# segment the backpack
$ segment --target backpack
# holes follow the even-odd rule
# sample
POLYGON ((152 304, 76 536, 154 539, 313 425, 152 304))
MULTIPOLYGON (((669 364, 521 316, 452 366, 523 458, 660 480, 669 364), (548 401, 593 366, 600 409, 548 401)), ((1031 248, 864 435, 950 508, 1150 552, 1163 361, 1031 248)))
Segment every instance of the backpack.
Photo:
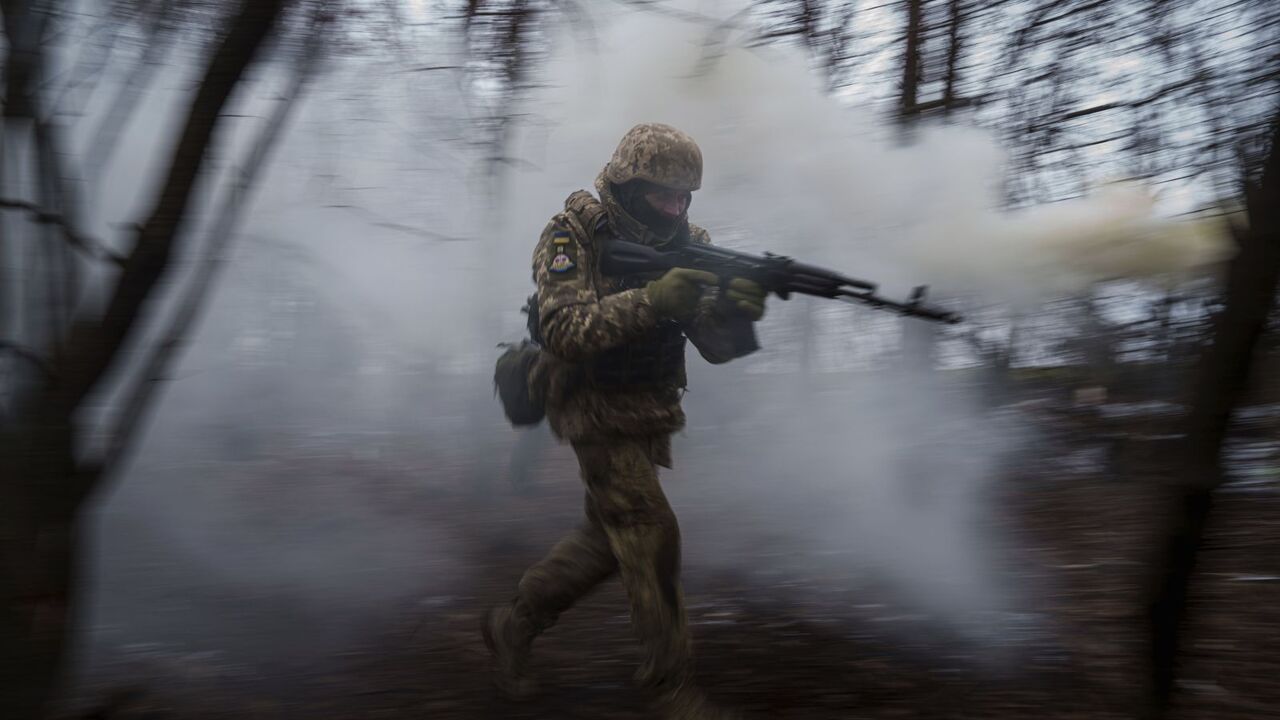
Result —
MULTIPOLYGON (((528 338, 517 343, 503 343, 498 346, 505 349, 496 362, 494 375, 495 391, 503 405, 504 413, 511 424, 518 427, 538 425, 544 417, 548 380, 545 372, 537 372, 543 359, 537 297, 536 293, 528 298, 522 311, 527 315, 528 338)), ((566 200, 562 217, 574 227, 580 237, 589 237, 588 228, 593 232, 605 223, 605 210, 602 204, 588 192, 580 190, 571 194, 566 200)))
POLYGON ((529 338, 516 343, 504 343, 498 346, 506 348, 495 364, 494 382, 496 393, 501 401, 505 415, 511 424, 518 427, 538 425, 545 416, 545 388, 534 382, 533 375, 542 353, 538 325, 537 296, 530 297, 522 311, 528 315, 528 326, 529 338))

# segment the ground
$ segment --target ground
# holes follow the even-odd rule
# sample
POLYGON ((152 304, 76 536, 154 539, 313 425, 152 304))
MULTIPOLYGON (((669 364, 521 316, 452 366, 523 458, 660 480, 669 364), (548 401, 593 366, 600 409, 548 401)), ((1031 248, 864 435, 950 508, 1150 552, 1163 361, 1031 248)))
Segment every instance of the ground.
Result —
MULTIPOLYGON (((1159 479, 1067 468, 1067 459, 1099 448, 1058 448, 1059 462, 1018 463, 990 488, 981 522, 997 523, 1003 536, 1015 539, 1013 551, 999 553, 999 572, 1014 582, 1023 601, 1015 612, 942 618, 936 611, 902 598, 873 566, 815 561, 762 520, 742 517, 720 493, 672 492, 686 532, 686 596, 698 650, 700 679, 714 697, 762 719, 974 718, 1122 718, 1139 685, 1141 585, 1163 488, 1159 479), (758 545, 730 564, 697 549, 704 530, 728 523, 759 524, 758 545), (965 621, 988 627, 982 632, 966 632, 965 621)), ((629 685, 636 658, 621 587, 611 582, 566 615, 536 646, 543 694, 527 703, 507 703, 492 693, 477 623, 485 607, 508 598, 521 571, 573 523, 581 501, 571 457, 558 451, 541 460, 523 491, 495 482, 400 486, 394 479, 414 464, 388 468, 385 458, 318 457, 220 464, 208 471, 270 483, 303 474, 312 482, 376 482, 387 512, 432 530, 413 539, 430 560, 416 567, 388 612, 371 612, 337 643, 317 643, 315 654, 236 654, 201 632, 165 632, 172 642, 163 647, 101 641, 97 659, 68 704, 78 713, 115 694, 117 706, 104 716, 127 718, 654 718, 642 693, 629 685)), ((1240 486, 1220 493, 1197 576, 1176 718, 1268 718, 1280 704, 1280 659, 1280 494, 1274 484, 1240 486)), ((168 605, 199 606, 199 617, 221 617, 226 647, 244 648, 244 637, 307 648, 308 636, 339 620, 322 609, 192 582, 162 592, 143 590, 168 552, 160 546, 138 551, 103 584, 120 596, 127 584, 156 624, 168 605)), ((467 474, 465 461, 436 456, 433 478, 467 474)), ((381 577, 372 568, 367 593, 378 597, 381 577)))

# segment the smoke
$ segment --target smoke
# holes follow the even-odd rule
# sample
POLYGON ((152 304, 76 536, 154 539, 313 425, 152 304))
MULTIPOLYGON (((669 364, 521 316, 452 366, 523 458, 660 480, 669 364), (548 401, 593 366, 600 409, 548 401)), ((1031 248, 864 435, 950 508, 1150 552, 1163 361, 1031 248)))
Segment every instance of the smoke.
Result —
MULTIPOLYGON (((1089 199, 1009 215, 997 209, 1004 154, 985 132, 961 128, 922 127, 909 143, 873 108, 841 106, 822 91, 802 55, 786 49, 707 45, 704 28, 631 13, 597 17, 595 50, 567 30, 555 39, 538 88, 525 99, 499 183, 488 183, 484 137, 456 76, 431 71, 388 77, 382 64, 356 61, 323 77, 279 151, 198 335, 174 374, 136 468, 100 509, 100 534, 124 540, 104 545, 92 622, 118 628, 122 638, 147 637, 152 614, 138 610, 169 599, 131 587, 131 568, 167 562, 170 580, 198 595, 279 598, 282 616, 304 607, 317 618, 380 615, 415 592, 448 592, 460 582, 458 539, 394 510, 441 482, 466 483, 465 473, 510 441, 487 379, 494 345, 523 327, 517 310, 530 290, 529 259, 541 228, 572 190, 590 187, 621 134, 639 121, 671 122, 699 139, 707 169, 690 214, 725 246, 786 253, 880 282, 887 295, 903 295, 917 282, 991 301, 1040 296, 1111 277, 1188 271, 1222 256, 1223 243, 1212 226, 1161 221, 1149 192, 1138 186, 1110 186, 1089 199), (305 458, 301 465, 273 465, 274 456, 305 458)), ((993 528, 986 490, 1026 437, 964 388, 917 373, 882 370, 899 349, 888 317, 773 298, 760 332, 765 351, 730 366, 711 368, 691 358, 690 422, 667 486, 684 524, 689 570, 767 570, 783 582, 888 582, 903 603, 923 606, 985 638, 1003 626, 972 619, 1028 606, 1000 565, 1008 540, 993 528), (849 343, 813 352, 816 374, 796 373, 802 349, 796 327, 810 321, 818 328, 847 324, 862 329, 849 343)), ((173 73, 124 142, 101 206, 124 211, 94 219, 104 236, 115 221, 135 219, 139 195, 167 146, 155 141, 189 89, 173 73)), ((200 623, 213 635, 237 622, 179 601, 172 625, 200 623)), ((241 144, 270 92, 262 89, 238 114, 241 144)), ((234 143, 214 158, 223 170, 234 163, 234 143)))
POLYGON ((714 232, 741 232, 735 244, 809 256, 902 288, 920 281, 997 300, 1077 290, 1104 279, 1190 272, 1221 260, 1230 248, 1223 225, 1203 220, 1171 220, 1160 217, 1153 192, 1140 184, 1104 185, 1088 198, 1012 213, 1000 210, 1005 154, 990 134, 975 128, 925 125, 907 136, 887 120, 883 108, 841 105, 824 92, 800 51, 781 47, 740 47, 732 41, 708 45, 708 29, 643 14, 629 14, 600 24, 596 55, 568 35, 553 42, 554 52, 545 75, 551 87, 536 94, 528 110, 541 119, 516 146, 521 156, 540 168, 516 175, 518 226, 535 233, 563 188, 589 184, 624 131, 639 121, 664 121, 696 137, 707 162, 703 188, 696 196, 691 215, 714 232))
MULTIPOLYGON (((476 286, 477 250, 466 227, 470 194, 462 183, 470 157, 452 148, 448 126, 414 134, 415 105, 404 87, 367 88, 352 79, 368 68, 344 67, 319 80, 287 132, 230 248, 229 261, 188 344, 168 376, 140 449, 93 510, 85 582, 89 589, 78 673, 96 675, 172 676, 186 659, 233 674, 293 662, 332 663, 339 652, 414 620, 418 600, 456 593, 470 581, 456 533, 423 521, 435 498, 462 496, 474 458, 500 440, 501 413, 490 404, 489 381, 473 371, 496 343, 491 329, 482 334, 466 308, 476 286)), ((119 223, 137 219, 162 169, 190 88, 191 66, 163 70, 122 143, 92 217, 92 227, 109 240, 119 236, 119 223)), ((164 318, 194 267, 205 261, 207 213, 273 105, 283 69, 264 65, 253 83, 242 84, 236 112, 224 121, 166 293, 153 305, 151 318, 164 318)), ((447 89, 435 96, 458 120, 465 112, 447 89)), ((115 408, 106 397, 91 419, 109 423, 115 408)))
MULTIPOLYGON (((1131 182, 1107 185, 1088 197, 1005 214, 956 212, 952 221, 965 241, 947 247, 922 241, 912 246, 908 260, 925 271, 929 277, 944 278, 945 285, 980 289, 989 298, 1008 300, 1040 298, 1052 293, 1078 292, 1097 282, 1122 278, 1135 278, 1153 282, 1176 282, 1213 267, 1228 257, 1232 249, 1226 220, 1195 217, 1173 221, 1156 215, 1157 199, 1140 184, 1131 182)), ((926 238, 946 235, 947 219, 932 218, 925 224, 926 238)))
MULTIPOLYGON (((505 257, 522 275, 537 232, 570 191, 590 186, 620 136, 636 122, 672 123, 697 138, 706 161, 703 188, 695 194, 690 216, 719 242, 740 249, 782 252, 879 282, 891 296, 920 282, 982 302, 1032 301, 1108 279, 1194 272, 1223 258, 1228 247, 1223 229, 1209 222, 1162 220, 1151 192, 1138 184, 1106 186, 1088 198, 1011 213, 999 209, 1005 154, 988 133, 973 128, 924 126, 907 139, 874 108, 843 106, 823 92, 801 53, 787 49, 708 45, 706 29, 657 17, 629 14, 599 21, 596 51, 566 35, 554 41, 543 88, 527 99, 528 122, 510 150, 526 164, 512 173, 505 257)), ((877 348, 878 357, 850 362, 851 353, 818 359, 835 372, 826 381, 805 380, 784 357, 803 354, 797 324, 883 323, 850 310, 820 314, 804 301, 782 306, 775 298, 760 331, 766 351, 739 362, 744 372, 695 367, 689 399, 691 421, 668 489, 678 507, 715 508, 685 518, 687 554, 695 566, 771 570, 791 578, 852 578, 862 571, 895 588, 899 602, 924 609, 985 640, 1007 635, 1007 619, 1035 603, 1003 565, 1013 542, 992 523, 991 490, 1008 458, 1023 450, 1030 435, 1012 414, 993 413, 973 389, 907 369, 884 369, 899 347, 877 348), (760 538, 771 537, 787 550, 767 553, 760 538)), ((869 332, 861 340, 882 343, 884 332, 869 332)))

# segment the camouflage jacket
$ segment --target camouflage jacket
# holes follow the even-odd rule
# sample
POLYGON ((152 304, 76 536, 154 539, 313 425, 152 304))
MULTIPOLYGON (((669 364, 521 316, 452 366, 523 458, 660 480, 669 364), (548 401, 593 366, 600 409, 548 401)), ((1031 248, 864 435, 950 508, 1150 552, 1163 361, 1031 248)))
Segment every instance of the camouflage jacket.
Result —
MULTIPOLYGON (((546 357, 539 372, 547 373, 547 414, 553 431, 565 440, 592 442, 619 436, 665 436, 683 427, 685 419, 679 403, 685 379, 682 362, 677 375, 663 383, 605 387, 596 383, 585 370, 593 358, 614 348, 652 338, 661 324, 675 322, 659 318, 649 303, 645 287, 630 287, 623 279, 604 276, 598 269, 598 248, 613 236, 657 246, 665 242, 710 242, 708 232, 692 224, 679 228, 671 238, 657 237, 625 212, 612 197, 603 176, 596 184, 601 200, 582 190, 569 195, 563 211, 552 218, 544 230, 533 256, 533 274, 538 291, 539 325, 546 357)), ((678 328, 710 363, 723 363, 758 349, 751 321, 720 312, 717 289, 706 289, 694 318, 678 328)))

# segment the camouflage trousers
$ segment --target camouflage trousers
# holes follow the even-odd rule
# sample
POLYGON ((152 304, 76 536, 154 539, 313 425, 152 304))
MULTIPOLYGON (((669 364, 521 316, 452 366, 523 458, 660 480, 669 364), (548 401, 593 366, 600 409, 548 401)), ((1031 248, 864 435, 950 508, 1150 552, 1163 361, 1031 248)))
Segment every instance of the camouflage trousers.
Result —
POLYGON ((518 613, 528 617, 533 634, 553 625, 559 615, 601 583, 618 573, 629 599, 632 625, 641 642, 645 659, 636 677, 642 685, 658 688, 683 684, 691 671, 691 649, 680 581, 680 538, 677 520, 659 484, 656 465, 670 465, 670 445, 668 435, 654 438, 622 438, 601 444, 573 443, 586 489, 584 522, 554 546, 547 556, 526 571, 519 584, 515 605, 518 613))

